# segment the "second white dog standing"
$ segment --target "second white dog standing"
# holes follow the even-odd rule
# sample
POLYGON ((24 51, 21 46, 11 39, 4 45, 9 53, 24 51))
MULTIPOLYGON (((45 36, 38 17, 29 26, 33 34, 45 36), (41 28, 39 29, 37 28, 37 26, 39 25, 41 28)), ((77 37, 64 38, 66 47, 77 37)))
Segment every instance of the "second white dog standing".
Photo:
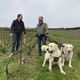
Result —
POLYGON ((69 67, 72 68, 72 63, 73 51, 73 45, 71 44, 63 44, 62 51, 64 54, 62 66, 64 66, 65 60, 68 60, 69 62, 69 67))

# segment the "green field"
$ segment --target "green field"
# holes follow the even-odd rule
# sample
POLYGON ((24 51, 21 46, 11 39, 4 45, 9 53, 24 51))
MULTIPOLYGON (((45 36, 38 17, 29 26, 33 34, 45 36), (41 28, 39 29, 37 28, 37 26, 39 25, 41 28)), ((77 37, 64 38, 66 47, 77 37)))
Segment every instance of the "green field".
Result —
POLYGON ((29 57, 27 54, 28 50, 27 45, 31 45, 33 42, 35 38, 33 37, 35 33, 36 32, 28 31, 26 33, 26 37, 24 37, 23 42, 24 44, 22 44, 22 56, 23 58, 26 57, 25 62, 24 64, 20 64, 20 53, 16 54, 18 55, 13 56, 10 62, 9 67, 9 73, 8 77, 9 77, 8 79, 5 71, 6 69, 6 64, 8 60, 11 48, 11 37, 9 35, 9 31, 5 30, 6 29, 1 29, 0 32, 0 38, 1 44, 4 48, 5 47, 6 53, 2 53, 2 49, 0 47, 0 80, 80 80, 80 59, 78 59, 77 55, 76 57, 76 52, 80 51, 80 30, 49 30, 49 35, 55 40, 61 43, 70 43, 74 45, 74 54, 72 62, 73 68, 74 69, 70 69, 67 64, 63 67, 64 71, 68 74, 65 75, 61 74, 57 65, 53 65, 53 70, 51 73, 48 69, 48 63, 43 69, 42 65, 44 58, 44 54, 43 52, 43 56, 38 56, 38 53, 37 44, 33 51, 31 55, 29 57), (24 42, 25 39, 25 43, 24 42), (4 45, 5 43, 5 46, 4 45))

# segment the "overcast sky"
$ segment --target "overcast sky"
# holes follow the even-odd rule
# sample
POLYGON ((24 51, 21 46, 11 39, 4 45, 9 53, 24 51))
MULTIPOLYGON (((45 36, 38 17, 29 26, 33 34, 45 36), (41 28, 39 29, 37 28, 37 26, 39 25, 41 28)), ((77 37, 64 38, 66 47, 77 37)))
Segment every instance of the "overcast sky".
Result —
POLYGON ((14 19, 16 19, 16 15, 19 13, 23 14, 24 19, 22 20, 25 22, 25 26, 28 27, 36 27, 37 22, 38 23, 37 19, 39 15, 44 16, 44 22, 46 22, 47 23, 49 27, 73 27, 78 26, 79 28, 80 24, 80 0, 0 0, 0 26, 6 26, 10 27, 11 24, 14 19))

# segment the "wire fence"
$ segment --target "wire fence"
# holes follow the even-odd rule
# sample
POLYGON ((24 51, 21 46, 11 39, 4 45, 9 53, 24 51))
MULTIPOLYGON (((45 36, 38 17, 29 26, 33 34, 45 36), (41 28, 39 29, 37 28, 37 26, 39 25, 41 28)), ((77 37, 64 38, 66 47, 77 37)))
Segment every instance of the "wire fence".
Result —
MULTIPOLYGON (((12 58, 16 57, 16 56, 20 58, 16 58, 19 60, 20 64, 22 64, 22 58, 24 53, 24 57, 25 55, 23 62, 25 60, 27 55, 31 55, 31 53, 34 49, 36 44, 37 44, 37 41, 35 40, 37 40, 34 35, 35 35, 35 31, 31 30, 33 31, 28 30, 30 31, 26 31, 26 35, 24 35, 26 36, 22 35, 21 40, 20 51, 15 55, 10 56, 7 61, 6 66, 6 72, 8 79, 10 74, 9 73, 9 64, 13 61, 12 58)), ((0 37, 0 48, 1 46, 0 51, 0 52, 10 55, 12 42, 12 37, 10 37, 10 33, 9 30, 4 29, 6 30, 1 30, 0 34, 1 32, 0 37)), ((62 46, 61 43, 59 43, 52 38, 50 34, 49 36, 48 34, 47 39, 49 42, 54 42, 59 45, 62 46)), ((16 59, 15 58, 15 60, 16 60, 16 59)))

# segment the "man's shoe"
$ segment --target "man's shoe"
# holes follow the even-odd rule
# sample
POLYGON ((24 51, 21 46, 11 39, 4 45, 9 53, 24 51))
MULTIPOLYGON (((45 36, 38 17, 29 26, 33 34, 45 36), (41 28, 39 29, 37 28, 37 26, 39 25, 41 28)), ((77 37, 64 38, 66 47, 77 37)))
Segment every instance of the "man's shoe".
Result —
POLYGON ((16 50, 15 53, 16 54, 20 52, 20 48, 19 50, 16 50))

